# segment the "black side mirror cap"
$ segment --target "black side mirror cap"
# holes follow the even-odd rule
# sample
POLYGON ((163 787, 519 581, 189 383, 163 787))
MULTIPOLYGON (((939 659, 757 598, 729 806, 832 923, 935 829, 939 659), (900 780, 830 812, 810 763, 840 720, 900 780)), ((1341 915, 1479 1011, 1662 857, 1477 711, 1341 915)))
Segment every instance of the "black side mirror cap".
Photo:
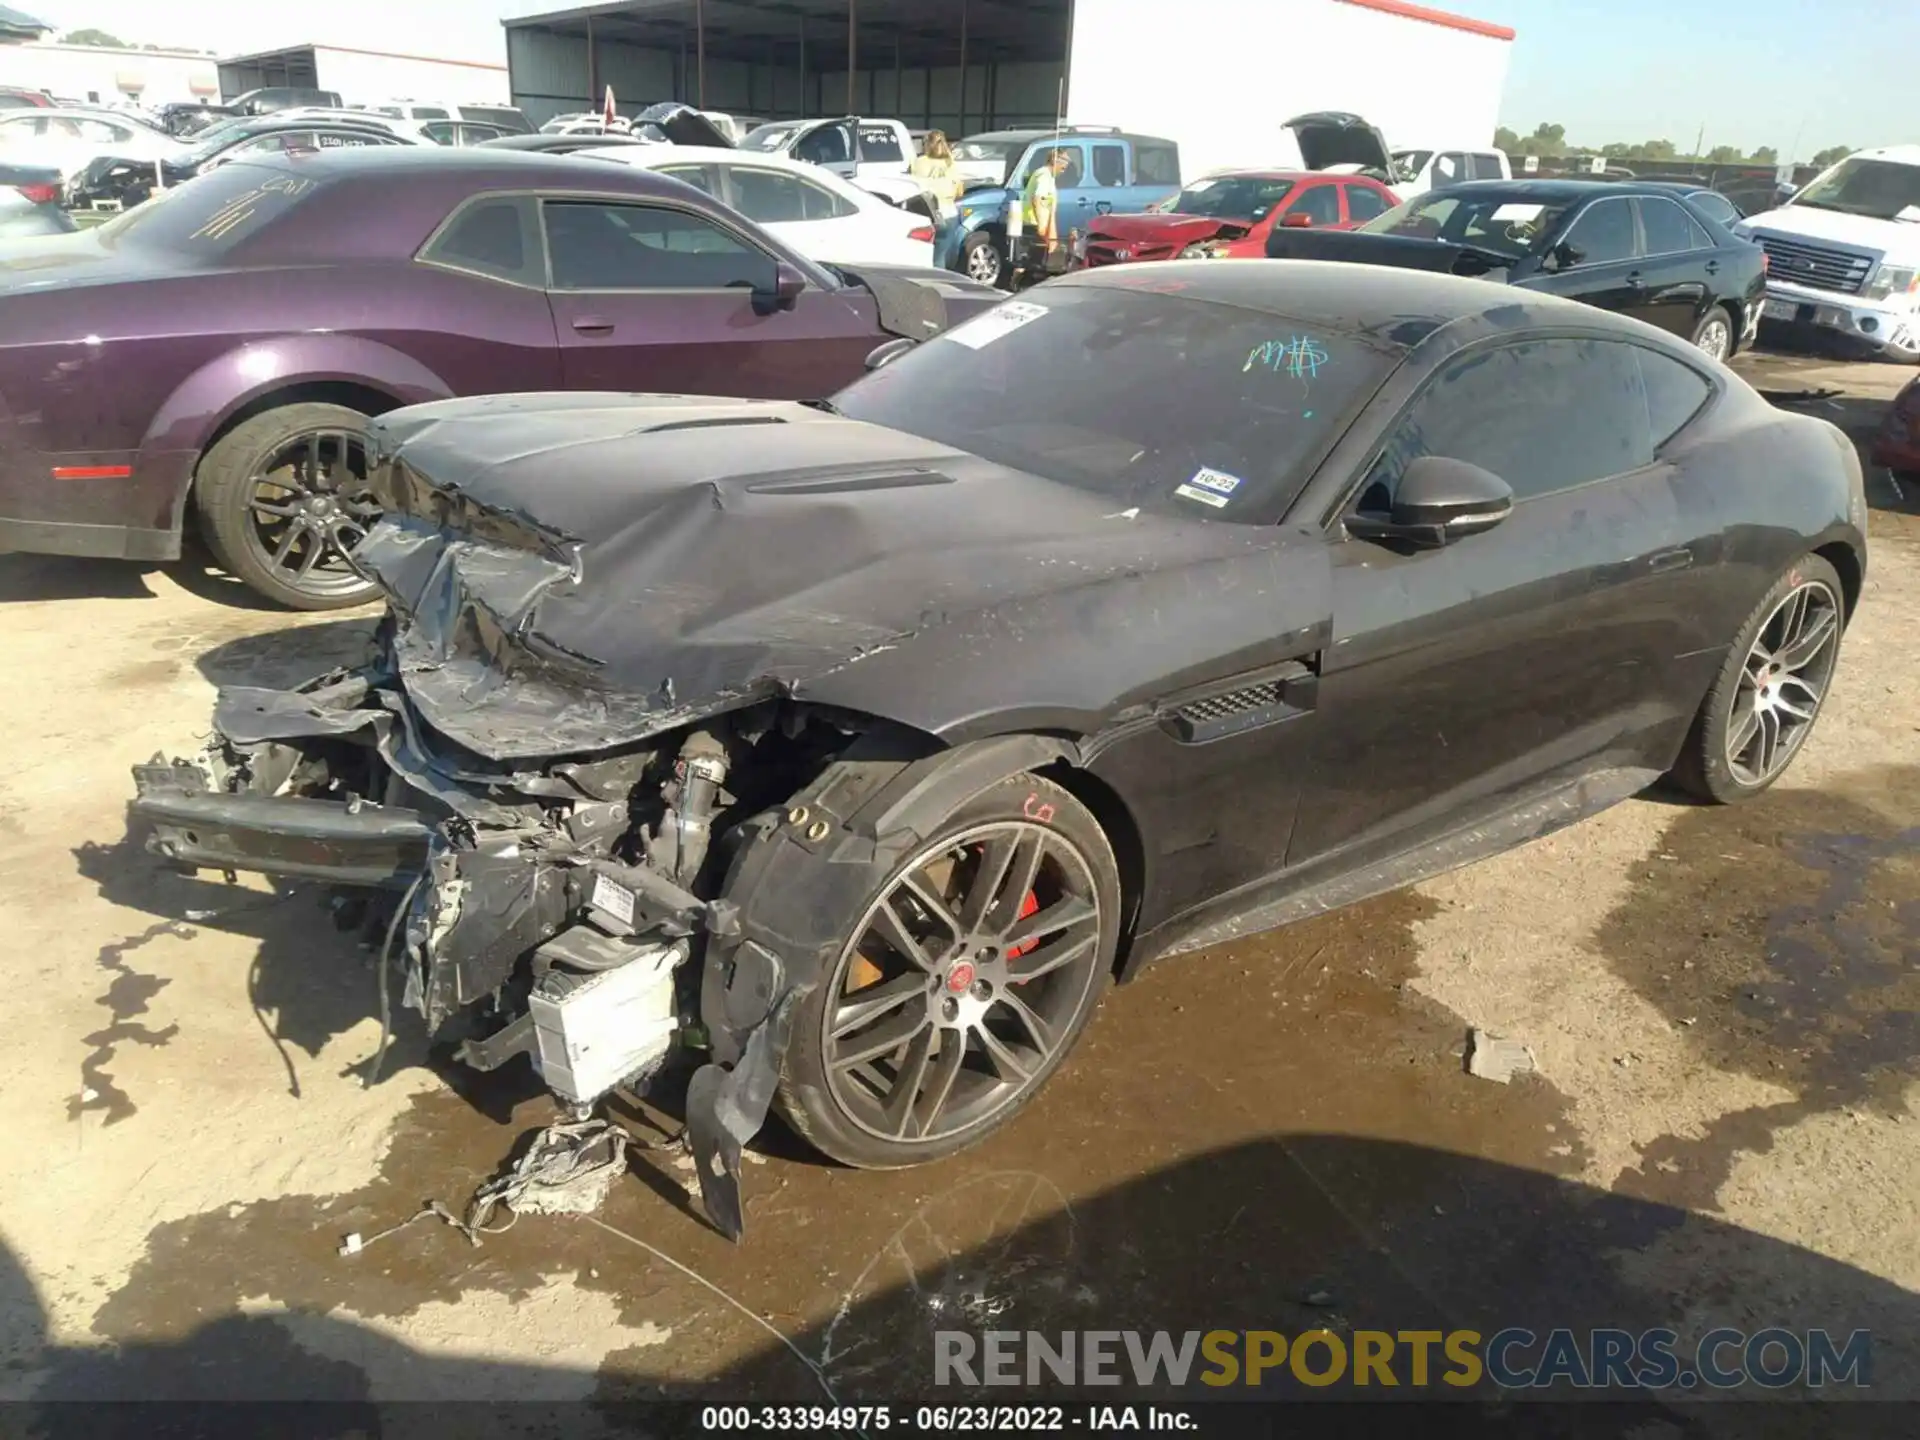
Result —
POLYGON ((1510 486, 1498 476, 1467 462, 1439 456, 1422 456, 1409 463, 1399 482, 1390 514, 1362 511, 1346 517, 1346 532, 1356 539, 1397 542, 1420 548, 1438 548, 1469 536, 1486 532, 1506 520, 1513 510, 1513 496, 1510 486))
POLYGON ((898 358, 916 347, 918 342, 910 337, 899 337, 882 344, 870 352, 865 359, 865 368, 869 371, 873 371, 898 358))

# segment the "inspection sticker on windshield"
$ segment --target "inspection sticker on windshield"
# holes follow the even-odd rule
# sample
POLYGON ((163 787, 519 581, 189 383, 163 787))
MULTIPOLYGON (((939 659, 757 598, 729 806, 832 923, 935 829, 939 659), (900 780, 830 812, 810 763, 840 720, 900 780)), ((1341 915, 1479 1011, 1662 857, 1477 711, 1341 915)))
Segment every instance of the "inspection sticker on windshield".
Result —
POLYGON ((1203 467, 1187 482, 1177 487, 1174 493, 1180 497, 1201 502, 1215 508, 1225 508, 1242 483, 1241 479, 1226 473, 1203 467))
POLYGON ((978 350, 1044 316, 1047 312, 1046 307, 1026 301, 1008 301, 946 333, 945 338, 978 350))
POLYGON ((623 924, 632 925, 634 916, 635 896, 631 891, 603 875, 596 875, 590 901, 593 906, 613 916, 623 924))

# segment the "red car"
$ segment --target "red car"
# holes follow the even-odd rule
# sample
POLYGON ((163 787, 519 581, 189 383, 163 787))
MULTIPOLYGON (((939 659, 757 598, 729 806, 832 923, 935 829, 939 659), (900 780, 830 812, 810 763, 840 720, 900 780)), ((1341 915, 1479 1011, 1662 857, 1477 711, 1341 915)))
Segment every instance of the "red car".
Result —
POLYGON ((1874 439, 1871 458, 1875 464, 1885 466, 1903 479, 1920 479, 1920 377, 1907 384, 1892 403, 1874 439))
POLYGON ((1229 172, 1193 181, 1158 209, 1141 214, 1100 216, 1088 226, 1085 258, 1088 266, 1134 261, 1215 256, 1262 258, 1268 232, 1276 226, 1339 230, 1354 228, 1400 204, 1398 197, 1382 183, 1367 176, 1279 170, 1229 172))

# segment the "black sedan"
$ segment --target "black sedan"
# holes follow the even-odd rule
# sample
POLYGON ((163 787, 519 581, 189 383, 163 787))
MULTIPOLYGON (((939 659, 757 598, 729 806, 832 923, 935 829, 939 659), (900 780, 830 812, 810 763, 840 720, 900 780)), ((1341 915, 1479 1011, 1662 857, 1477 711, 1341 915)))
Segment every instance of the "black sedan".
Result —
POLYGON ((1068 1053, 1109 985, 1146 963, 1402 886, 1579 819, 1665 778, 1704 801, 1744 801, 1777 781, 1819 717, 1867 564, 1861 466, 1838 428, 1779 410, 1692 347, 1593 308, 1453 277, 1342 266, 1195 261, 1091 272, 1052 282, 923 344, 892 340, 833 402, 798 404, 659 395, 537 395, 428 403, 374 422, 375 485, 388 512, 357 554, 391 604, 374 659, 291 692, 228 690, 205 758, 139 768, 135 815, 153 851, 183 866, 255 870, 385 890, 368 921, 395 953, 394 988, 488 1068, 526 1052, 551 1091, 578 1108, 689 1059, 688 1120, 711 1213, 737 1235, 739 1154, 773 1101, 823 1152, 857 1167, 909 1166, 971 1146, 1020 1111, 1068 1053))
POLYGON ((1765 289, 1765 252, 1696 212, 1689 201, 1662 186, 1635 182, 1521 180, 1472 182, 1429 192, 1346 233, 1277 227, 1266 242, 1267 257, 1338 260, 1430 270, 1494 279, 1631 316, 1683 337, 1714 359, 1726 360, 1755 336, 1765 289))
POLYGON ((69 180, 67 202, 71 208, 120 210, 142 202, 157 189, 171 188, 230 161, 246 156, 412 143, 375 116, 365 121, 280 117, 270 114, 259 117, 240 117, 214 125, 193 138, 192 146, 177 156, 159 162, 106 156, 95 159, 69 180))

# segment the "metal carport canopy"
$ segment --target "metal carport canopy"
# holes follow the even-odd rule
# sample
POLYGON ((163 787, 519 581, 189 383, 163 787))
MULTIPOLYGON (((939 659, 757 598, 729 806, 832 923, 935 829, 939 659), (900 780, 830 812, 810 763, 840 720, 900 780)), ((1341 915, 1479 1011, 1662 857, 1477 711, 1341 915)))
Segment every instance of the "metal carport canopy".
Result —
POLYGON ((855 72, 864 67, 922 67, 1020 61, 1066 62, 1073 0, 624 0, 507 20, 504 26, 669 51, 685 50, 699 62, 707 58, 788 64, 798 55, 805 70, 855 72))

